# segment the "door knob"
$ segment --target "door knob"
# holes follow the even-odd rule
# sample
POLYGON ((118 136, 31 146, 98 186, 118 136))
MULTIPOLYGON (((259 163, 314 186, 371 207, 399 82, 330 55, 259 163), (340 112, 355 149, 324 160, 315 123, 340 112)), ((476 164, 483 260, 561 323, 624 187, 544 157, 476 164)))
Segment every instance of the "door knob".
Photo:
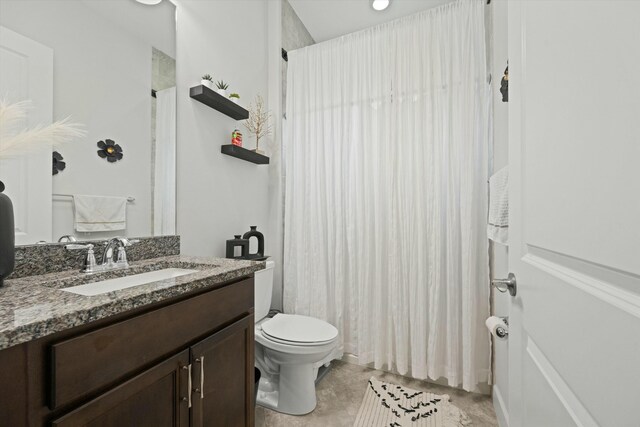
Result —
POLYGON ((517 291, 517 287, 516 278, 513 273, 509 273, 508 278, 506 279, 495 279, 491 281, 491 285, 495 287, 499 291, 503 293, 508 291, 511 296, 515 296, 517 291))

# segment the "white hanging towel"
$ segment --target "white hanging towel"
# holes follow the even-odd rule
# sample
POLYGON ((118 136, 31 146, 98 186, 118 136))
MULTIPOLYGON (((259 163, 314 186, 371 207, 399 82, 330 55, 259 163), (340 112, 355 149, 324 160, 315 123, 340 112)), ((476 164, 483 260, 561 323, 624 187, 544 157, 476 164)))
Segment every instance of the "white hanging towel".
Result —
POLYGON ((84 195, 73 195, 75 214, 75 230, 79 232, 97 232, 121 230, 126 229, 126 215, 127 197, 121 197, 94 196, 84 195))
POLYGON ((489 210, 487 230, 489 239, 502 244, 508 245, 508 226, 509 208, 508 185, 508 167, 504 167, 489 178, 489 210))

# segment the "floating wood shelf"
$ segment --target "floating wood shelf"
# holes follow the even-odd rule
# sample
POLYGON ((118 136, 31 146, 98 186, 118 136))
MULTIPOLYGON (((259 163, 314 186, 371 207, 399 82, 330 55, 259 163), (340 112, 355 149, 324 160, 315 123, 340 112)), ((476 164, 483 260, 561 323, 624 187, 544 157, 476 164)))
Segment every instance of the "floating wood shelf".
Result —
POLYGON ((249 118, 249 112, 244 108, 232 101, 226 97, 219 94, 215 91, 203 85, 199 85, 190 88, 190 97, 224 114, 236 120, 243 120, 249 118))
POLYGON ((257 164, 269 164, 269 157, 263 155, 247 149, 231 144, 221 145, 221 152, 224 154, 257 164))

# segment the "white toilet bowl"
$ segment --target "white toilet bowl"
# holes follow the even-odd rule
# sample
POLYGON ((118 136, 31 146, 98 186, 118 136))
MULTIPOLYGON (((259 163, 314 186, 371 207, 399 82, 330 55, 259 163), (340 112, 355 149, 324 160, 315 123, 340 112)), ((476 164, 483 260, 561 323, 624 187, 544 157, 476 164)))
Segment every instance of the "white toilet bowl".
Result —
POLYGON ((341 356, 337 348, 338 332, 334 326, 322 320, 306 316, 277 314, 272 318, 266 318, 271 299, 272 274, 273 262, 267 262, 267 269, 256 272, 255 308, 256 312, 255 339, 256 344, 255 353, 256 365, 262 373, 257 394, 257 404, 281 412, 294 415, 304 415, 314 410, 316 405, 315 382, 319 367, 341 356))
POLYGON ((317 376, 318 368, 336 358, 336 352, 338 332, 336 328, 329 324, 320 320, 304 316, 278 314, 272 319, 266 319, 256 325, 255 335, 256 343, 256 360, 258 367, 263 373, 258 392, 258 404, 280 412, 296 415, 306 414, 314 410, 316 406, 315 380, 317 376), (288 335, 286 325, 299 325, 301 333, 310 324, 314 324, 315 327, 324 331, 323 340, 314 334, 314 330, 309 328, 305 338, 288 335), (277 323, 279 327, 275 333, 269 327, 277 323))

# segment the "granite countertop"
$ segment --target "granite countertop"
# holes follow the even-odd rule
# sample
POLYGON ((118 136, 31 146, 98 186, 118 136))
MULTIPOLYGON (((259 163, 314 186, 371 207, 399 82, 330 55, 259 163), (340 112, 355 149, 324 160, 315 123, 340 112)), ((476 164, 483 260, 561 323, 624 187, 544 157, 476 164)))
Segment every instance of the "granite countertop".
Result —
POLYGON ((220 283, 247 275, 264 268, 265 262, 232 260, 228 259, 191 257, 176 255, 132 262, 129 270, 116 270, 88 275, 75 270, 6 280, 4 286, 0 288, 0 350, 74 327, 200 289, 213 288, 220 283), (137 273, 174 267, 198 269, 196 273, 93 296, 83 296, 57 289, 62 287, 114 278, 137 273))

